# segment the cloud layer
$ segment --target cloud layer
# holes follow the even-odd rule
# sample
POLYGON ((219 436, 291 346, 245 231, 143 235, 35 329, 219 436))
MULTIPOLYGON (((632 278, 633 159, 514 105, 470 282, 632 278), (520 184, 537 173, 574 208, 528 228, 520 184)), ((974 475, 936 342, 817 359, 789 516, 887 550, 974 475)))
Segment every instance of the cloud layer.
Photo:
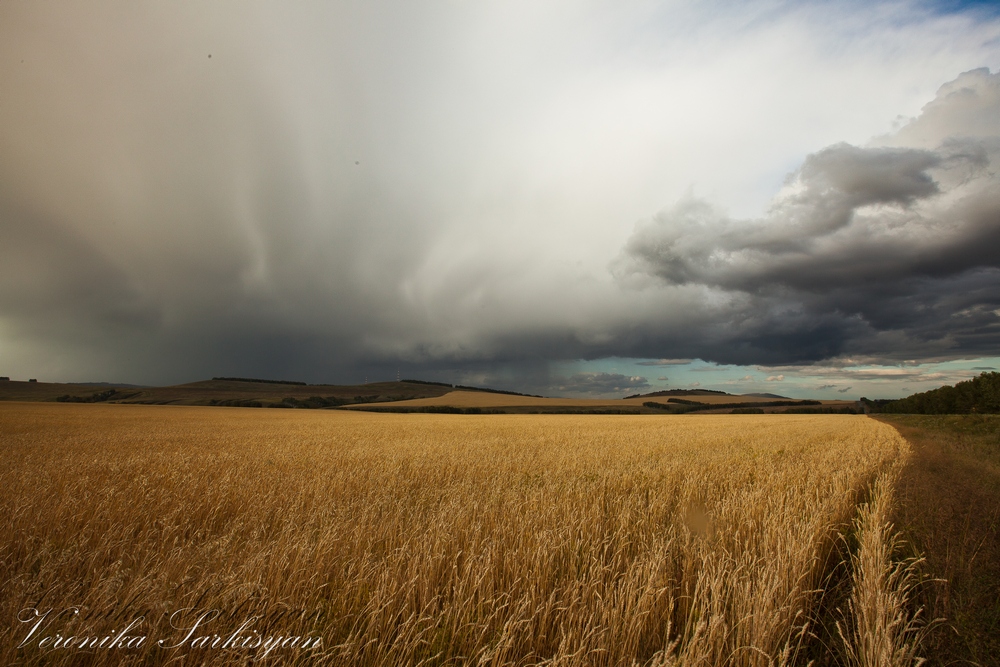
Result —
POLYGON ((749 311, 765 314, 731 343, 763 347, 780 342, 785 362, 814 361, 839 354, 866 355, 895 359, 991 355, 1000 347, 1000 210, 1000 76, 978 68, 943 86, 921 115, 898 132, 861 147, 838 143, 808 156, 761 219, 734 220, 703 200, 688 198, 638 227, 628 242, 616 268, 624 281, 637 275, 655 276, 664 286, 698 285, 733 299, 732 319, 741 318, 749 311))
POLYGON ((180 381, 216 375, 277 377, 344 382, 406 374, 515 388, 637 386, 633 379, 554 374, 552 362, 618 356, 651 359, 660 367, 698 358, 726 363, 789 364, 850 356, 873 361, 997 354, 997 163, 1000 138, 996 75, 977 69, 933 92, 960 71, 1000 64, 1000 20, 979 10, 943 13, 924 3, 498 2, 387 2, 282 6, 254 1, 147 5, 124 2, 0 3, 0 243, 0 374, 65 380, 180 381))

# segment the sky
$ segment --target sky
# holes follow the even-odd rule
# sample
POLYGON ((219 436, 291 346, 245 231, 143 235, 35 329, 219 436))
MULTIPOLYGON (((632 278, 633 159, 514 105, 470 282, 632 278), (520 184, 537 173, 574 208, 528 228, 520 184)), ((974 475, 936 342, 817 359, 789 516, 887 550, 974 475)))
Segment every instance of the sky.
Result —
POLYGON ((1000 12, 992 2, 792 2, 367 0, 363 2, 135 2, 3 0, 0 8, 0 375, 23 379, 171 384, 225 375, 347 384, 401 377, 481 385, 547 395, 611 397, 670 388, 700 388, 807 398, 893 398, 951 383, 1000 367, 1000 12))

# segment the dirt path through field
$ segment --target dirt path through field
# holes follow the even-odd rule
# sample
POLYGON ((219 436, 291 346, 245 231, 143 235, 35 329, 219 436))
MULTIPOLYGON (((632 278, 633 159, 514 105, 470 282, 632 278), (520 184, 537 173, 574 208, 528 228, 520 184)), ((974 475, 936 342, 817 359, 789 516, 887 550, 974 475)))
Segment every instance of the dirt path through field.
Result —
POLYGON ((925 584, 922 601, 928 618, 946 618, 928 636, 925 654, 932 656, 933 665, 1000 665, 1000 418, 994 415, 947 416, 881 415, 879 419, 895 426, 913 446, 913 457, 900 482, 897 524, 909 542, 926 557, 926 572, 938 581, 925 584))

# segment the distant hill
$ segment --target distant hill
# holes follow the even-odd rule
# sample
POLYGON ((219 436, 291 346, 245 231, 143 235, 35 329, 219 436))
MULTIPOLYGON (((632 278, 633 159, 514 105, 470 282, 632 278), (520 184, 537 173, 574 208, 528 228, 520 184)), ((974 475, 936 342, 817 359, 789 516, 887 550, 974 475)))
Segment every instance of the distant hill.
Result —
POLYGON ((0 381, 0 400, 15 401, 51 401, 77 403, 117 403, 232 406, 237 407, 299 407, 322 408, 351 404, 396 401, 439 396, 451 391, 451 387, 397 382, 382 382, 359 385, 308 385, 299 382, 264 380, 252 378, 215 378, 208 380, 164 387, 139 387, 121 384, 80 384, 12 381, 0 381))
POLYGON ((541 396, 533 394, 527 394, 514 391, 471 386, 450 384, 441 382, 410 379, 403 379, 402 382, 445 387, 460 390, 504 394, 516 396, 525 396, 529 397, 542 398, 541 396))
POLYGON ((329 408, 361 403, 370 404, 439 397, 456 390, 516 396, 531 396, 508 391, 416 380, 404 380, 400 382, 378 382, 360 385, 337 385, 309 384, 300 381, 234 377, 213 377, 213 379, 171 386, 155 387, 113 383, 63 383, 0 381, 0 401, 50 401, 76 403, 110 403, 204 405, 234 407, 329 408))
POLYGON ((742 396, 775 399, 788 399, 788 397, 783 396, 771 393, 749 393, 742 396))
POLYGON ((1000 372, 984 372, 976 378, 930 391, 914 394, 902 399, 890 401, 871 401, 862 397, 871 412, 903 414, 949 414, 1000 413, 1000 372))
POLYGON ((733 395, 722 391, 702 389, 671 389, 644 394, 637 394, 625 397, 626 399, 639 398, 645 398, 669 396, 728 396, 733 395))
MULTIPOLYGON (((410 379, 394 382, 381 382, 359 385, 314 385, 296 381, 253 378, 217 377, 209 380, 164 387, 149 387, 104 383, 79 384, 11 381, 0 381, 0 401, 50 401, 66 403, 110 403, 270 408, 299 408, 326 409, 355 407, 371 411, 546 412, 637 414, 664 414, 664 407, 645 405, 655 398, 671 406, 667 412, 716 412, 753 407, 770 411, 801 410, 803 405, 820 405, 815 402, 790 401, 773 395, 735 395, 720 391, 701 389, 672 389, 624 399, 587 399, 547 398, 514 392, 410 379)), ((843 409, 842 402, 825 402, 819 409, 843 409)))
POLYGON ((247 382, 267 384, 307 385, 307 383, 300 381, 277 380, 249 378, 233 377, 213 377, 212 381, 226 381, 247 382))

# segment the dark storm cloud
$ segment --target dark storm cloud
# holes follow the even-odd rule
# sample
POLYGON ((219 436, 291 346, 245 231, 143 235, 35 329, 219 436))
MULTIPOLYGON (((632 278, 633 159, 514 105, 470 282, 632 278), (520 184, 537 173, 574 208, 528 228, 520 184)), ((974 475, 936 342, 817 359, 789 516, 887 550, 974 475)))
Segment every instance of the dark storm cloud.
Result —
MULTIPOLYGON (((913 279, 947 279, 975 269, 998 267, 1000 256, 991 250, 1000 243, 1000 194, 990 161, 964 153, 948 154, 945 146, 938 155, 928 151, 854 147, 840 144, 809 157, 786 194, 763 220, 732 221, 705 202, 690 199, 657 216, 630 239, 624 251, 646 271, 674 284, 693 283, 747 292, 784 288, 820 294, 867 285, 892 293, 894 284, 913 279), (965 171, 967 180, 942 193, 930 170, 948 161, 949 169, 965 171)), ((992 152, 993 161, 1000 155, 999 143, 992 152)))
POLYGON ((637 227, 614 268, 624 282, 640 275, 654 276, 666 285, 698 285, 731 297, 740 305, 721 315, 733 336, 728 343, 787 361, 819 360, 845 354, 868 354, 890 359, 995 354, 1000 347, 1000 216, 1000 75, 977 69, 944 86, 925 112, 897 134, 863 148, 840 143, 809 156, 761 220, 733 220, 705 201, 689 198, 637 227))
POLYGON ((609 272, 635 221, 676 198, 691 182, 726 191, 754 211, 774 192, 773 180, 756 181, 758 168, 773 172, 837 137, 868 136, 882 121, 925 100, 929 86, 994 52, 1000 23, 958 17, 942 23, 901 3, 889 13, 806 4, 747 3, 725 9, 697 2, 493 3, 143 3, 69 0, 63 3, 0 2, 0 373, 55 379, 163 383, 221 375, 349 382, 407 376, 538 392, 635 392, 645 378, 609 375, 553 377, 550 362, 623 356, 652 367, 682 365, 695 358, 724 363, 777 364, 855 355, 927 358, 996 349, 997 108, 995 77, 979 71, 960 78, 899 132, 865 148, 838 143, 809 157, 764 219, 739 222, 698 200, 688 199, 639 227, 609 272), (858 68, 843 76, 842 36, 857 36, 858 68), (877 37, 891 26, 893 38, 885 48, 877 37))
POLYGON ((17 210, 0 208, 0 265, 0 308, 6 315, 29 321, 54 310, 62 315, 62 327, 87 322, 110 326, 140 326, 156 322, 160 315, 131 281, 130 277, 85 240, 40 215, 17 210))
POLYGON ((171 7, 69 4, 59 8, 4 3, 0 79, 7 93, 0 103, 0 322, 8 352, 1 361, 81 377, 141 378, 161 382, 223 374, 297 375, 318 381, 335 369, 365 373, 350 366, 370 343, 365 336, 392 338, 400 329, 397 283, 418 262, 427 242, 426 213, 407 211, 398 194, 386 194, 356 155, 372 153, 356 108, 322 99, 332 89, 339 95, 359 85, 350 59, 323 69, 324 89, 307 91, 336 122, 305 138, 275 86, 275 69, 284 83, 299 70, 280 60, 304 57, 286 44, 268 49, 262 37, 276 38, 281 25, 268 32, 261 7, 240 8, 241 22, 232 23, 224 11, 191 5, 171 7), (333 144, 338 150, 320 174, 301 149, 304 142, 333 144), (9 30, 29 22, 39 30, 9 30))

